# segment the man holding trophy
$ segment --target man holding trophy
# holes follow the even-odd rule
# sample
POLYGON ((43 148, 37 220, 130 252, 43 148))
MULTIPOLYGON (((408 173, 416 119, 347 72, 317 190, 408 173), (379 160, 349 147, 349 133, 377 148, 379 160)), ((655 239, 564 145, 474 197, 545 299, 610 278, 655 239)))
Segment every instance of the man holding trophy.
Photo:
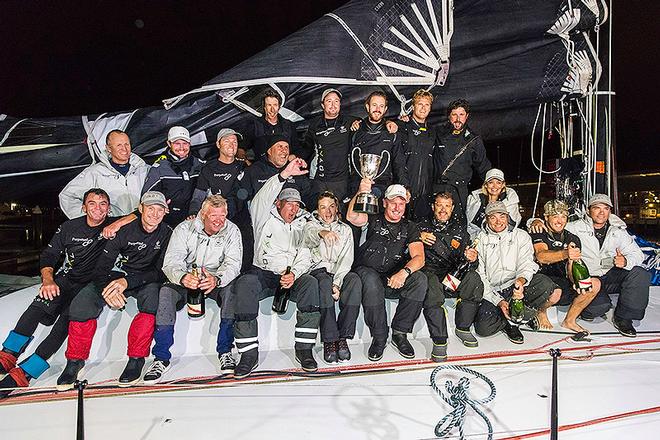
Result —
POLYGON ((356 212, 369 214, 378 213, 378 205, 377 196, 382 195, 387 187, 395 182, 407 187, 409 183, 405 163, 405 156, 396 133, 389 133, 386 127, 384 116, 387 110, 387 97, 382 91, 374 91, 366 98, 365 105, 368 116, 360 125, 359 129, 354 133, 352 141, 351 161, 354 173, 351 179, 351 190, 355 192, 360 184, 360 178, 370 179, 373 183, 372 190, 374 194, 361 193, 358 197, 355 204, 356 212))

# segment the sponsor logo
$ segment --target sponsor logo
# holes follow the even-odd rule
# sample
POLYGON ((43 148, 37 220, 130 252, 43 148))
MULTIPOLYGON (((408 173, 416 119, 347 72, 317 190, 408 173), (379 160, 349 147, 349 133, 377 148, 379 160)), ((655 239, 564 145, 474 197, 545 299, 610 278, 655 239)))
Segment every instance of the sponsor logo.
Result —
POLYGON ((141 250, 145 249, 147 245, 145 243, 141 242, 132 242, 128 241, 127 244, 129 246, 133 246, 137 247, 137 250, 141 250))
POLYGON ((79 243, 84 247, 85 247, 93 243, 94 239, 88 238, 81 238, 73 237, 71 240, 72 242, 79 243))
POLYGON ((220 178, 221 178, 227 181, 232 177, 231 173, 216 173, 212 175, 215 177, 220 178))

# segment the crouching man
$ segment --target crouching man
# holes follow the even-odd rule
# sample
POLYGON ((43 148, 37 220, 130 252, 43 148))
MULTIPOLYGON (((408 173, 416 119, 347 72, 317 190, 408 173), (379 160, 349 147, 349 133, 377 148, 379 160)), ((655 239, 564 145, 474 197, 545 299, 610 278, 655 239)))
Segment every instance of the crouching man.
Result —
POLYGON ((502 202, 496 201, 488 204, 486 208, 486 223, 484 228, 477 236, 478 241, 477 248, 479 259, 478 271, 484 285, 484 298, 478 311, 475 326, 476 333, 482 336, 490 336, 502 330, 513 343, 521 344, 525 341, 518 327, 510 322, 509 299, 522 299, 525 309, 523 321, 527 321, 533 329, 542 328, 552 328, 546 313, 547 309, 558 301, 562 291, 546 276, 538 273, 539 266, 534 262, 534 252, 531 238, 524 230, 509 227, 507 206, 502 202))
POLYGON ((253 267, 236 281, 235 326, 236 345, 241 356, 234 373, 235 378, 247 377, 258 366, 258 334, 257 319, 260 299, 273 295, 278 286, 291 290, 291 299, 296 301, 298 311, 295 332, 295 357, 305 371, 317 371, 317 364, 311 351, 315 344, 320 320, 318 280, 306 273, 311 265, 310 249, 303 245, 303 229, 310 216, 303 208, 300 193, 296 188, 283 188, 289 177, 307 174, 306 163, 300 159, 294 159, 283 170, 268 179, 252 200, 250 207, 255 242, 253 267), (291 268, 290 273, 285 274, 287 266, 291 268))
POLYGON ((57 381, 58 391, 72 388, 89 356, 93 338, 97 327, 97 320, 106 304, 115 310, 123 309, 129 296, 137 298, 138 314, 133 318, 128 334, 128 352, 129 360, 117 384, 124 387, 137 383, 140 379, 146 356, 148 355, 153 334, 158 303, 158 293, 163 276, 161 270, 163 258, 172 230, 162 221, 167 211, 167 203, 162 193, 149 191, 143 195, 139 207, 140 219, 122 228, 113 240, 108 241, 94 271, 94 281, 86 286, 71 302, 67 349, 65 353, 67 364, 57 381))
POLYGON ((143 382, 147 384, 158 383, 170 366, 171 354, 170 349, 174 342, 174 327, 176 319, 176 312, 185 304, 188 290, 202 290, 204 294, 215 299, 221 309, 221 316, 216 348, 220 364, 220 374, 233 374, 235 365, 231 352, 233 342, 234 306, 232 283, 240 272, 242 257, 242 243, 240 231, 236 225, 227 219, 227 201, 221 195, 211 195, 206 198, 197 217, 183 222, 175 228, 164 256, 163 271, 169 280, 160 289, 154 336, 155 344, 152 350, 155 360, 144 375, 143 382), (201 272, 201 280, 191 272, 194 263, 201 272))

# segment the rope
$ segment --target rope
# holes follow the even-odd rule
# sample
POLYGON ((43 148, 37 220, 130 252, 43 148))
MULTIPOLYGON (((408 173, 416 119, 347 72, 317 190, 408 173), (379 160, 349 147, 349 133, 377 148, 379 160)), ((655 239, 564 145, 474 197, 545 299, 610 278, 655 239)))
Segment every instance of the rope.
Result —
POLYGON ((443 438, 456 427, 458 428, 461 440, 465 439, 464 435, 463 426, 468 405, 483 419, 488 429, 488 439, 491 440, 493 435, 493 429, 492 424, 489 419, 482 411, 479 407, 493 400, 496 395, 496 388, 492 381, 484 375, 478 372, 459 365, 442 365, 434 369, 430 377, 430 385, 440 396, 445 402, 455 409, 445 416, 436 424, 434 432, 437 437, 443 438), (473 399, 468 396, 468 392, 470 385, 470 379, 466 376, 462 376, 456 385, 450 380, 445 382, 445 389, 446 393, 437 385, 436 376, 443 370, 451 369, 470 374, 486 383, 490 388, 490 395, 482 399, 473 399))

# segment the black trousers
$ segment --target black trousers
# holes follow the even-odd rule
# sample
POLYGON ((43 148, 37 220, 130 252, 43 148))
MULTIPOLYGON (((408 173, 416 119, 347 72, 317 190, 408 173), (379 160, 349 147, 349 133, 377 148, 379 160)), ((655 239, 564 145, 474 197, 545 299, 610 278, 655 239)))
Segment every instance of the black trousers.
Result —
MULTIPOLYGON (((249 272, 239 277, 234 283, 235 299, 235 341, 240 353, 258 348, 258 331, 256 319, 259 311, 259 301, 274 294, 280 279, 280 275, 254 266, 249 272)), ((291 300, 295 301, 298 309, 295 336, 295 349, 309 349, 314 346, 320 322, 318 281, 312 275, 304 274, 295 280, 291 290, 291 300)))
POLYGON ((620 319, 633 320, 640 320, 644 318, 645 312, 649 299, 650 277, 650 273, 641 267, 635 266, 630 271, 615 267, 611 269, 604 275, 599 278, 601 282, 601 290, 589 305, 582 311, 582 316, 589 318, 600 316, 606 313, 612 306, 611 299, 609 295, 619 293, 617 306, 613 315, 620 319))
MULTIPOLYGON (((558 286, 548 277, 542 274, 536 273, 525 288, 523 302, 525 306, 525 320, 531 319, 539 308, 548 301, 549 297, 558 286)), ((484 299, 479 307, 475 321, 475 330, 479 336, 490 336, 502 330, 507 325, 507 320, 499 307, 484 299)), ((512 295, 513 286, 510 287, 499 293, 507 301, 512 295)))
POLYGON ((356 329, 356 322, 359 314, 362 294, 361 282, 358 276, 354 273, 350 272, 345 277, 340 290, 339 306, 340 312, 338 317, 336 314, 335 302, 332 296, 333 275, 329 273, 324 268, 315 270, 309 274, 318 280, 320 303, 320 324, 321 340, 324 342, 334 342, 340 339, 353 339, 356 329))
MULTIPOLYGON (((98 287, 93 282, 86 285, 79 293, 72 302, 70 306, 70 321, 83 322, 93 319, 97 319, 106 305, 106 301, 102 298, 102 288, 98 287)), ((150 314, 155 316, 158 308, 158 304, 160 283, 151 283, 123 291, 126 298, 133 297, 136 299, 139 312, 150 314)))
POLYGON ((436 273, 427 270, 423 270, 428 279, 428 287, 423 306, 423 311, 429 330, 430 335, 432 339, 447 339, 448 335, 446 316, 443 306, 446 296, 458 299, 455 312, 455 324, 457 328, 467 330, 472 324, 483 296, 483 284, 479 275, 473 270, 469 271, 460 284, 456 292, 450 292, 444 289, 441 281, 447 273, 443 272, 436 273))
POLYGON ((73 282, 64 276, 55 276, 54 280, 60 289, 60 294, 52 300, 44 299, 37 295, 19 319, 14 330, 21 335, 31 337, 39 324, 52 327, 49 333, 37 347, 34 352, 46 361, 61 348, 68 334, 69 314, 69 307, 71 302, 85 285, 86 283, 73 282))
POLYGON ((419 271, 415 272, 407 278, 402 288, 396 290, 386 286, 386 276, 369 267, 360 266, 353 269, 362 282, 362 301, 365 317, 365 323, 369 327, 372 337, 376 340, 386 340, 389 333, 385 304, 385 297, 399 300, 391 325, 392 329, 399 332, 408 333, 412 332, 414 324, 421 314, 423 302, 426 294, 428 284, 426 275, 419 271))

